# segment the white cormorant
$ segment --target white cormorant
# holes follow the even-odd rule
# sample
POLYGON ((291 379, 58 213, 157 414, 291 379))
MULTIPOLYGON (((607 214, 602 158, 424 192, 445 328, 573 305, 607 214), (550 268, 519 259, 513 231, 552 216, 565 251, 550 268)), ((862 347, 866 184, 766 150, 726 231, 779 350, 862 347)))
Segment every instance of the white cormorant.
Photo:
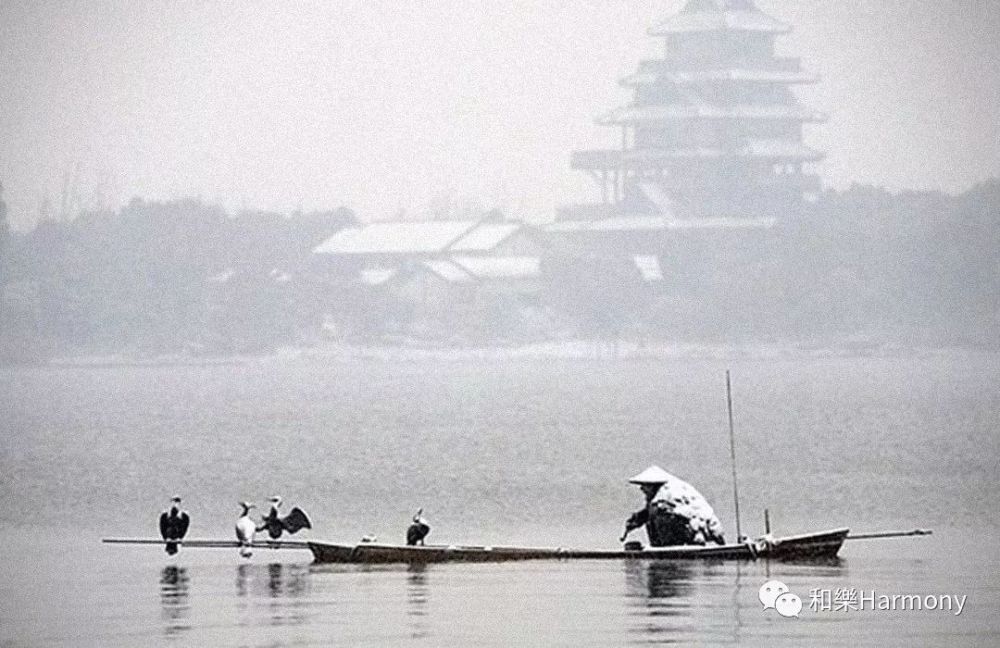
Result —
POLYGON ((254 503, 241 502, 242 512, 236 523, 235 527, 236 537, 240 544, 240 555, 245 558, 252 557, 252 546, 257 529, 257 525, 250 516, 250 509, 255 508, 254 503))

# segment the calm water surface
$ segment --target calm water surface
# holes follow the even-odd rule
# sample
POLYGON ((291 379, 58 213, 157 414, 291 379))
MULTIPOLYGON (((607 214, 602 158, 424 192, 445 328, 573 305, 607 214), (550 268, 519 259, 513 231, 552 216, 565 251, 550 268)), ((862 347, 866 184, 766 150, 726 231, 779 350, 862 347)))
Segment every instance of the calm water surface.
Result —
POLYGON ((532 359, 475 361, 271 360, 224 366, 16 368, 0 371, 0 646, 283 646, 316 645, 418 646, 861 645, 997 645, 1000 641, 1000 484, 998 355, 950 353, 908 357, 621 361, 532 359), (733 536, 723 371, 733 368, 744 528, 759 534, 766 506, 779 534, 846 526, 859 530, 934 527, 932 538, 849 543, 831 564, 555 562, 414 568, 311 565, 309 554, 258 551, 249 563, 232 552, 184 550, 172 559, 156 548, 101 546, 101 536, 152 536, 166 498, 179 491, 193 516, 192 537, 230 537, 241 499, 263 502, 274 492, 311 513, 314 538, 354 542, 366 533, 398 542, 415 508, 425 507, 435 542, 614 547, 624 519, 642 500, 626 478, 655 462, 695 483, 709 497, 733 536), (875 590, 877 594, 967 594, 965 611, 814 612, 807 607, 812 589, 875 590), (761 610, 757 589, 771 577, 782 580, 807 603, 799 620, 761 610))

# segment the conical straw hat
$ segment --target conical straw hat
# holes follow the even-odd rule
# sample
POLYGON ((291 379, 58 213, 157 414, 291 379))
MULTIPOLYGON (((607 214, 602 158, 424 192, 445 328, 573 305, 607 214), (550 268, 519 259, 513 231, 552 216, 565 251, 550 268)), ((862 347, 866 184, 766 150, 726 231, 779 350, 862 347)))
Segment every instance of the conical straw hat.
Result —
POLYGON ((658 466, 654 465, 628 480, 630 483, 639 485, 650 484, 665 484, 679 479, 667 472, 658 466))

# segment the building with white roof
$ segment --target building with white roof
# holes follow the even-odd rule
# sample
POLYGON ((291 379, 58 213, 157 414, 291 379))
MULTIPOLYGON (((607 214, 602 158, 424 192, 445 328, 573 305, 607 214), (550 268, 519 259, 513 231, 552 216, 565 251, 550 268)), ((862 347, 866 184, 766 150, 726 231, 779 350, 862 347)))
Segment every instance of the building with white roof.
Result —
POLYGON ((375 222, 351 226, 337 232, 314 250, 317 255, 347 259, 375 259, 381 262, 406 259, 450 257, 459 254, 468 256, 483 255, 495 255, 517 252, 523 254, 537 249, 533 229, 522 223, 510 221, 500 222, 485 220, 445 220, 441 221, 393 221, 375 222))

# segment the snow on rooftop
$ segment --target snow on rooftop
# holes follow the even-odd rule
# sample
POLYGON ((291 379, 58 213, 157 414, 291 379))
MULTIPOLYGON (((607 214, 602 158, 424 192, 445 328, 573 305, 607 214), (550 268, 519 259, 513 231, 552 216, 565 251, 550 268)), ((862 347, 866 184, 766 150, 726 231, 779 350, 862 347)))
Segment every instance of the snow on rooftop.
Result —
POLYGON ((536 278, 540 276, 540 259, 536 257, 519 256, 499 257, 459 257, 454 258, 455 263, 479 279, 523 279, 536 278))
POLYGON ((468 283, 474 281, 474 277, 467 271, 450 260, 429 260, 423 262, 423 265, 433 273, 446 281, 453 283, 468 283))
POLYGON ((521 229, 520 223, 482 223, 467 233, 460 239, 450 245, 449 250, 458 252, 487 251, 492 250, 509 237, 521 229))
POLYGON ((651 283, 664 280, 664 278, 658 257, 651 255, 638 255, 634 257, 634 262, 644 281, 651 283))
POLYGON ((343 229, 332 236, 313 251, 319 254, 350 255, 377 254, 431 254, 449 251, 460 252, 482 252, 489 251, 523 228, 522 224, 513 222, 495 223, 465 220, 461 221, 401 221, 372 223, 343 229))
POLYGON ((664 20, 649 30, 649 34, 655 36, 666 36, 671 34, 715 31, 746 31, 778 34, 791 32, 791 26, 781 22, 757 10, 746 10, 683 12, 664 20))
POLYGON ((666 105, 630 105, 618 108, 598 119, 599 123, 610 124, 652 122, 673 119, 698 118, 739 118, 762 119, 793 119, 807 121, 824 121, 826 117, 821 113, 800 105, 785 105, 781 104, 761 105, 748 104, 728 106, 721 106, 706 104, 695 105, 687 104, 670 104, 666 105))
POLYGON ((819 75, 801 70, 777 70, 740 68, 734 67, 725 69, 658 72, 654 70, 641 70, 620 80, 620 84, 626 86, 649 85, 666 81, 677 84, 701 83, 708 81, 730 81, 767 82, 785 84, 812 84, 819 81, 819 75))
POLYGON ((361 271, 360 276, 362 283, 372 286, 377 286, 385 284, 397 274, 397 270, 393 268, 373 268, 361 271))
POLYGON ((645 161, 669 159, 699 158, 746 157, 786 159, 794 159, 802 161, 817 161, 823 159, 823 154, 796 141, 782 140, 749 139, 741 146, 735 149, 709 148, 711 147, 660 149, 638 149, 625 152, 623 159, 629 161, 645 161))
POLYGON ((433 253, 442 251, 476 227, 477 221, 432 221, 416 222, 396 221, 394 222, 379 222, 346 228, 336 233, 315 249, 315 253, 348 255, 355 254, 386 254, 433 253))
POLYGON ((595 220, 568 220, 556 221, 545 226, 546 231, 554 233, 632 231, 679 230, 764 229, 773 228, 777 220, 773 218, 721 218, 679 219, 650 216, 624 216, 595 220))

